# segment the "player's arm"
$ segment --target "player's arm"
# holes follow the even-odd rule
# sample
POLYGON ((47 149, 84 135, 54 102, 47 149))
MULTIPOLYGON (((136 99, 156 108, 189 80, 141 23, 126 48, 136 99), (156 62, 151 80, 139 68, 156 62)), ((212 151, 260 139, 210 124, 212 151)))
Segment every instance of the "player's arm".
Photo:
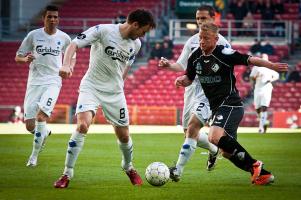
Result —
POLYGON ((249 57, 248 62, 249 64, 258 66, 259 67, 265 67, 276 71, 283 72, 288 70, 288 64, 286 63, 274 63, 263 59, 258 57, 249 57))
POLYGON ((16 63, 21 64, 27 63, 31 63, 35 58, 30 52, 28 55, 24 56, 20 55, 16 55, 15 58, 16 63))
POLYGON ((193 65, 194 57, 193 55, 195 54, 193 54, 189 57, 186 70, 185 75, 179 77, 175 80, 175 84, 177 88, 180 87, 186 87, 192 84, 193 80, 195 79, 196 73, 195 67, 193 65))
POLYGON ((124 70, 122 77, 125 82, 126 78, 131 66, 129 65, 128 64, 125 68, 125 72, 124 70))
POLYGON ((184 71, 181 65, 177 63, 169 63, 171 62, 167 59, 163 57, 162 56, 159 62, 159 67, 165 69, 172 71, 177 71, 175 72, 184 71))
POLYGON ((30 32, 24 39, 17 52, 15 58, 16 63, 21 64, 27 63, 31 63, 35 58, 33 54, 32 53, 33 47, 32 40, 33 36, 33 32, 30 32))
POLYGON ((67 78, 71 77, 74 66, 76 61, 75 58, 75 54, 78 48, 76 43, 72 42, 68 45, 68 46, 65 52, 63 61, 63 65, 60 70, 59 73, 59 75, 63 78, 67 78))

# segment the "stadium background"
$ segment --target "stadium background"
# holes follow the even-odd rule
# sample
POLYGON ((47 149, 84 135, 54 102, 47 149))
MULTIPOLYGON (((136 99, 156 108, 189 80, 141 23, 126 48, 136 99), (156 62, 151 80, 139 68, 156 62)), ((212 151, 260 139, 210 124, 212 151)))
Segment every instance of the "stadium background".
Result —
MULTIPOLYGON (((143 48, 125 83, 125 93, 129 107, 131 123, 133 125, 179 125, 181 121, 181 116, 183 104, 183 89, 176 89, 173 84, 176 77, 181 74, 157 69, 158 59, 149 59, 151 50, 156 42, 162 42, 164 37, 168 36, 174 44, 172 49, 173 55, 172 60, 176 60, 181 52, 184 42, 197 31, 194 17, 196 8, 203 3, 215 6, 219 12, 220 17, 217 21, 221 27, 221 32, 231 43, 233 48, 245 53, 248 53, 255 39, 262 40, 269 40, 274 48, 273 55, 269 56, 270 60, 275 61, 288 62, 291 68, 295 67, 299 74, 301 70, 300 47, 300 1, 281 1, 284 9, 284 13, 278 14, 274 13, 274 20, 265 20, 262 13, 253 13, 254 25, 250 28, 241 28, 243 20, 237 20, 231 11, 231 1, 221 0, 207 0, 203 1, 189 0, 151 0, 147 1, 133 0, 124 1, 104 0, 45 0, 41 1, 29 0, 1 0, 0 49, 0 122, 7 122, 15 106, 22 106, 25 93, 28 71, 28 65, 17 65, 14 61, 15 53, 22 40, 30 30, 41 27, 41 9, 46 5, 51 3, 60 6, 60 29, 70 34, 72 38, 89 27, 101 23, 115 23, 116 18, 120 15, 126 15, 132 10, 138 8, 150 9, 156 17, 158 28, 147 35, 143 40, 143 48), (281 34, 275 34, 275 26, 278 22, 284 26, 281 34)), ((300 112, 301 98, 301 82, 286 82, 286 74, 281 74, 281 80, 276 83, 274 88, 269 117, 272 127, 291 128, 301 127, 301 116, 300 112)), ((75 123, 74 110, 77 98, 79 82, 87 69, 89 56, 89 48, 84 48, 79 51, 73 77, 63 82, 63 86, 55 109, 49 123, 75 123)), ((246 112, 241 126, 252 127, 257 127, 256 113, 252 103, 253 97, 251 84, 242 78, 246 68, 238 65, 235 69, 237 80, 237 86, 244 100, 246 112)), ((95 124, 107 124, 100 109, 95 118, 95 124)), ((247 9, 257 1, 249 0, 247 9)))

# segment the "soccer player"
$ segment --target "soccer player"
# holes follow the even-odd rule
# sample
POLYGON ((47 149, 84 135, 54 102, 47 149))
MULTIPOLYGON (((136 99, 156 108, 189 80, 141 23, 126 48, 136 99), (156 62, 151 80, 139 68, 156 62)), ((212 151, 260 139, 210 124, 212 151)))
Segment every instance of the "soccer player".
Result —
MULTIPOLYGON (((221 45, 217 45, 218 37, 218 27, 212 23, 205 23, 201 25, 200 34, 200 47, 192 53, 189 59, 185 75, 178 77, 175 82, 177 87, 190 85, 197 75, 204 91, 209 101, 213 116, 213 121, 209 131, 209 141, 218 146, 223 151, 223 156, 227 158, 235 165, 241 169, 251 173, 251 180, 253 184, 260 185, 265 185, 274 181, 274 176, 269 172, 263 169, 263 162, 255 159, 237 142, 237 129, 244 113, 242 102, 237 89, 235 85, 236 81, 234 74, 234 65, 250 65, 263 66, 278 71, 287 71, 288 65, 280 63, 273 63, 265 60, 240 53, 221 45)), ((181 150, 181 155, 185 155, 188 161, 196 147, 199 129, 189 125, 187 131, 187 138, 184 143, 181 150)), ((179 181, 183 171, 183 165, 176 165, 176 167, 171 169, 171 178, 175 181, 179 181)))
POLYGON ((70 66, 71 57, 78 49, 91 44, 89 68, 81 82, 78 100, 76 109, 77 119, 77 127, 69 140, 63 174, 53 185, 57 188, 67 188, 69 181, 73 176, 75 163, 84 144, 85 137, 96 113, 97 109, 101 106, 106 118, 113 126, 118 140, 118 144, 122 154, 122 159, 121 166, 129 178, 133 185, 142 185, 142 179, 134 168, 132 163, 133 155, 133 143, 129 133, 129 116, 125 97, 123 89, 125 76, 130 66, 135 61, 135 56, 138 52, 141 46, 141 42, 138 38, 143 36, 152 29, 156 27, 152 14, 148 11, 141 9, 137 9, 129 14, 125 23, 121 24, 111 24, 97 25, 78 35, 71 43, 67 49, 66 55, 64 59, 63 66, 60 71, 60 75, 64 78, 70 77, 72 73, 70 66))
MULTIPOLYGON (((211 114, 208 100, 204 93, 200 83, 196 76, 196 78, 191 85, 185 88, 184 99, 184 105, 182 119, 182 125, 186 135, 188 125, 189 123, 196 127, 202 128, 207 122, 211 114)), ((174 71, 185 71, 187 66, 187 62, 190 54, 199 47, 199 33, 197 33, 188 39, 188 40, 185 44, 181 54, 176 63, 170 63, 166 58, 162 58, 159 62, 159 67, 174 71)), ((198 136, 197 141, 197 146, 205 149, 209 150, 209 156, 207 162, 207 170, 212 170, 214 168, 218 153, 218 148, 212 144, 208 141, 208 137, 206 133, 201 131, 198 136)), ((213 7, 207 5, 203 5, 197 9, 196 14, 196 21, 199 27, 205 22, 214 22, 215 16, 215 11, 213 7)), ((218 35, 219 39, 217 44, 225 46, 230 47, 229 42, 220 34, 218 35)), ((180 164, 186 161, 185 157, 181 158, 178 162, 179 166, 180 164)))
MULTIPOLYGON (((267 129, 267 127, 269 123, 267 119, 268 115, 267 110, 270 104, 271 99, 272 97, 272 93, 273 87, 272 82, 273 82, 279 79, 279 73, 273 70, 267 68, 254 66, 252 69, 250 76, 251 80, 255 81, 254 96, 254 105, 259 117, 259 133, 266 133, 267 129)), ((263 53, 262 57, 263 59, 268 60, 268 55, 263 53)))
MULTIPOLYGON (((33 147, 32 152, 26 166, 33 167, 37 165, 38 156, 44 145, 47 137, 51 132, 47 128, 46 121, 50 116, 58 98, 62 84, 62 80, 59 74, 59 70, 62 65, 62 55, 65 51, 66 47, 70 44, 71 39, 68 35, 57 28, 59 22, 58 9, 56 6, 48 5, 43 12, 43 17, 44 27, 29 32, 23 41, 16 54, 15 61, 18 63, 30 63, 29 68, 29 73, 24 103, 24 116, 27 130, 34 134, 33 147)), ((75 57, 70 60, 70 67, 73 68, 75 61, 75 57)))

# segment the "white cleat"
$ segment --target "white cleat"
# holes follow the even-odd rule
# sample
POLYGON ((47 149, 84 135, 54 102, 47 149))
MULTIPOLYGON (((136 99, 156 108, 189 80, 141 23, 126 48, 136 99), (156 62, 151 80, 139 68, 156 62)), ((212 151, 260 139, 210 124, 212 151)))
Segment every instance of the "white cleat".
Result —
POLYGON ((37 158, 31 157, 30 157, 26 165, 28 167, 35 167, 37 164, 37 158))

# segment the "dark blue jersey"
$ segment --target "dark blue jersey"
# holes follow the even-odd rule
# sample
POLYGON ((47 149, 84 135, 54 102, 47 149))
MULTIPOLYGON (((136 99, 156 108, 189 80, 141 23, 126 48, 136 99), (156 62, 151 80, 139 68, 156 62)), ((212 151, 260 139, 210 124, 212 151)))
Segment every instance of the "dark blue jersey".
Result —
POLYGON ((218 44, 211 55, 203 55, 201 49, 199 48, 193 52, 189 58, 187 67, 186 74, 190 80, 194 80, 195 76, 198 75, 199 80, 201 84, 205 94, 209 101, 211 110, 214 112, 218 107, 222 105, 237 106, 242 106, 242 101, 239 95, 239 93, 235 85, 236 79, 234 73, 234 65, 248 65, 249 55, 241 54, 238 52, 218 44))

